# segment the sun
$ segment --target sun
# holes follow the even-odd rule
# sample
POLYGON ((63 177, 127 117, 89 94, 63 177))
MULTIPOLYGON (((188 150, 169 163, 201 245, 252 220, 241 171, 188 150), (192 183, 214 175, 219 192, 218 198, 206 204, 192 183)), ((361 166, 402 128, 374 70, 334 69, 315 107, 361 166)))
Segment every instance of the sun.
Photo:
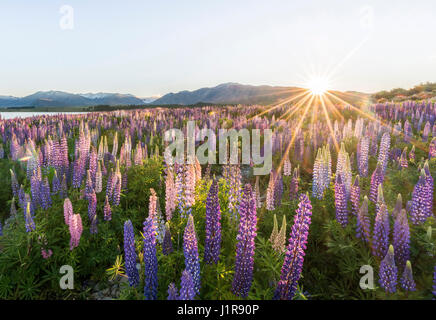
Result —
POLYGON ((307 83, 307 87, 312 95, 316 96, 320 96, 325 94, 329 89, 329 83, 328 79, 321 77, 312 77, 307 83))

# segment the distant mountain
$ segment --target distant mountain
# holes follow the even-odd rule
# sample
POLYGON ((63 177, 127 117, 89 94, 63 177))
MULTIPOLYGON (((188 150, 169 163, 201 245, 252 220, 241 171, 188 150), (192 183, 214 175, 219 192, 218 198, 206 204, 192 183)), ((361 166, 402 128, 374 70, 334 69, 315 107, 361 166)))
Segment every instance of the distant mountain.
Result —
POLYGON ((22 98, 7 96, 0 96, 0 107, 66 107, 85 106, 108 105, 143 105, 144 101, 130 94, 108 93, 98 93, 94 94, 90 93, 84 94, 75 94, 59 91, 38 91, 38 92, 22 98))
POLYGON ((225 83, 211 88, 204 88, 193 91, 183 91, 176 93, 169 93, 158 99, 153 102, 154 105, 166 105, 173 104, 188 105, 195 104, 200 102, 221 104, 230 103, 253 104, 264 104, 273 103, 289 97, 295 93, 299 88, 291 87, 268 86, 266 85, 260 86, 244 85, 236 83, 225 83))

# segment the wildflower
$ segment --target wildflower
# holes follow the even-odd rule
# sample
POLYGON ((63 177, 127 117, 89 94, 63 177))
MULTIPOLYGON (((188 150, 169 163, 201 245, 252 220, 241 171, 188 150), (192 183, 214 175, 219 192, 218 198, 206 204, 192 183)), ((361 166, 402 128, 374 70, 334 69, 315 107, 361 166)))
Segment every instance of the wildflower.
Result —
POLYGON ((70 250, 72 250, 79 245, 80 240, 83 229, 82 224, 82 220, 80 214, 71 214, 69 218, 69 223, 68 221, 70 236, 70 250))
POLYGON ((275 292, 274 299, 287 300, 291 300, 294 296, 297 288, 297 284, 302 272, 304 257, 307 241, 309 227, 311 223, 312 207, 309 198, 307 194, 301 194, 299 201, 298 208, 294 217, 294 221, 291 232, 284 262, 282 267, 280 280, 279 281, 275 292))
POLYGON ((195 283, 193 279, 192 275, 189 271, 185 269, 182 273, 181 282, 180 294, 178 298, 178 300, 194 300, 196 293, 195 283))
POLYGON ((395 219, 393 233, 393 244, 395 251, 395 258, 398 266, 405 266, 406 262, 410 257, 410 232, 406 212, 403 208, 397 215, 395 219))
POLYGON ((412 267, 410 261, 408 260, 407 259, 406 266, 404 269, 402 276, 400 280, 401 287, 406 291, 416 291, 416 285, 414 280, 413 277, 412 267))
POLYGON ((397 279, 398 275, 397 274, 398 270, 395 264, 394 249, 392 245, 390 245, 385 257, 380 263, 379 276, 379 283, 384 290, 388 293, 392 293, 396 292, 397 279))
POLYGON ((351 193, 350 197, 352 208, 352 212, 355 217, 357 217, 359 209, 360 197, 360 193, 359 176, 357 175, 351 188, 351 193))
POLYGON ((170 283, 168 287, 168 292, 167 290, 168 296, 167 300, 178 300, 178 292, 177 288, 176 288, 174 283, 170 283))
POLYGON ((111 219, 111 214, 112 214, 110 205, 108 197, 106 195, 104 206, 103 208, 104 218, 105 221, 110 221, 111 219))
POLYGON ((67 225, 69 224, 70 218, 73 213, 72 203, 71 202, 69 198, 66 198, 64 201, 64 206, 63 204, 64 210, 64 220, 67 225))
POLYGON ((143 256, 145 268, 145 278, 144 295, 147 300, 157 300, 157 294, 158 284, 157 273, 158 265, 156 253, 156 247, 155 228, 152 220, 150 217, 145 220, 144 224, 143 233, 144 241, 143 256))
POLYGON ((426 182, 425 170, 421 169, 421 174, 419 178, 418 183, 416 184, 412 193, 412 199, 411 210, 410 215, 412 223, 416 225, 424 223, 429 216, 428 209, 429 205, 428 204, 430 196, 429 191, 430 191, 426 182))
POLYGON ((386 205, 382 204, 380 210, 376 216, 375 221, 373 234, 372 249, 373 254, 381 259, 385 256, 388 250, 389 242, 389 235, 390 231, 389 218, 387 210, 386 205))
POLYGON ((344 227, 348 224, 348 210, 347 205, 346 194, 345 185, 343 184, 341 175, 340 173, 336 180, 335 185, 335 199, 336 217, 337 221, 344 227))
POLYGON ((192 280, 194 284, 195 294, 198 294, 200 289, 200 265, 199 260, 197 240, 196 236, 194 223, 193 216, 189 215, 188 221, 185 230, 183 239, 184 239, 183 245, 184 249, 185 263, 186 269, 190 274, 192 276, 192 280))
POLYGON ((173 252, 173 248, 172 243, 170 230, 169 225, 169 224, 168 221, 165 225, 165 232, 162 247, 162 251, 164 255, 167 255, 173 252))
POLYGON ((235 268, 235 272, 232 284, 232 292, 236 295, 243 297, 247 297, 249 291, 252 283, 254 260, 255 243, 254 241, 257 234, 256 200, 252 192, 251 184, 246 184, 244 190, 244 194, 239 211, 240 218, 239 223, 239 231, 237 237, 236 253, 235 268))
POLYGON ((136 261, 137 257, 135 249, 135 242, 134 235, 133 226, 130 220, 127 220, 124 224, 124 247, 125 263, 126 271, 128 278, 130 286, 137 286, 139 283, 139 275, 138 270, 136 267, 136 261))
POLYGON ((359 210, 358 213, 357 218, 356 237, 368 243, 369 243, 370 239, 370 219, 368 215, 368 204, 369 200, 365 195, 362 205, 359 210))
POLYGON ((216 180, 214 180, 211 186, 207 197, 206 206, 206 220, 205 224, 206 232, 205 244, 204 253, 204 260, 207 264, 216 263, 218 262, 219 258, 221 243, 221 226, 220 222, 221 218, 221 212, 218 195, 218 185, 216 180))

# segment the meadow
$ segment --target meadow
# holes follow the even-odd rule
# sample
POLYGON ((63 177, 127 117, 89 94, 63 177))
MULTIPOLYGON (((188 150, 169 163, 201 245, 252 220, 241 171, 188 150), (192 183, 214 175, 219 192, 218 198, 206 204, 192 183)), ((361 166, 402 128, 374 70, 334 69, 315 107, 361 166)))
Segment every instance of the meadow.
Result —
POLYGON ((204 106, 196 108, 158 108, 75 114, 41 115, 31 117, 0 120, 0 174, 3 182, 0 186, 0 299, 169 299, 176 300, 267 299, 296 300, 327 299, 431 299, 436 297, 436 223, 434 199, 434 179, 436 175, 436 103, 428 101, 407 101, 395 104, 389 103, 370 105, 360 111, 345 105, 336 107, 329 113, 315 105, 308 111, 291 113, 292 106, 285 105, 269 109, 262 106, 204 106), (172 128, 186 129, 187 120, 194 120, 196 133, 202 128, 209 128, 216 132, 221 128, 273 130, 272 154, 273 168, 268 175, 253 176, 255 164, 201 165, 196 158, 191 164, 167 164, 164 160, 164 132, 172 128), (61 266, 71 266, 75 280, 62 280, 61 266), (60 282, 64 281, 68 288, 62 288, 60 282))

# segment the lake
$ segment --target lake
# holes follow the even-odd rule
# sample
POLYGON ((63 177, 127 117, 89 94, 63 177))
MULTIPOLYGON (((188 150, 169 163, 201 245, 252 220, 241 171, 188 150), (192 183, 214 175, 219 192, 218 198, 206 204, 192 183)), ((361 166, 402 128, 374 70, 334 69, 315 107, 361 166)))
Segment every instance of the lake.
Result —
POLYGON ((21 118, 25 118, 34 116, 47 115, 67 114, 85 114, 89 112, 47 112, 41 111, 43 112, 0 112, 1 119, 12 119, 17 117, 21 118))

